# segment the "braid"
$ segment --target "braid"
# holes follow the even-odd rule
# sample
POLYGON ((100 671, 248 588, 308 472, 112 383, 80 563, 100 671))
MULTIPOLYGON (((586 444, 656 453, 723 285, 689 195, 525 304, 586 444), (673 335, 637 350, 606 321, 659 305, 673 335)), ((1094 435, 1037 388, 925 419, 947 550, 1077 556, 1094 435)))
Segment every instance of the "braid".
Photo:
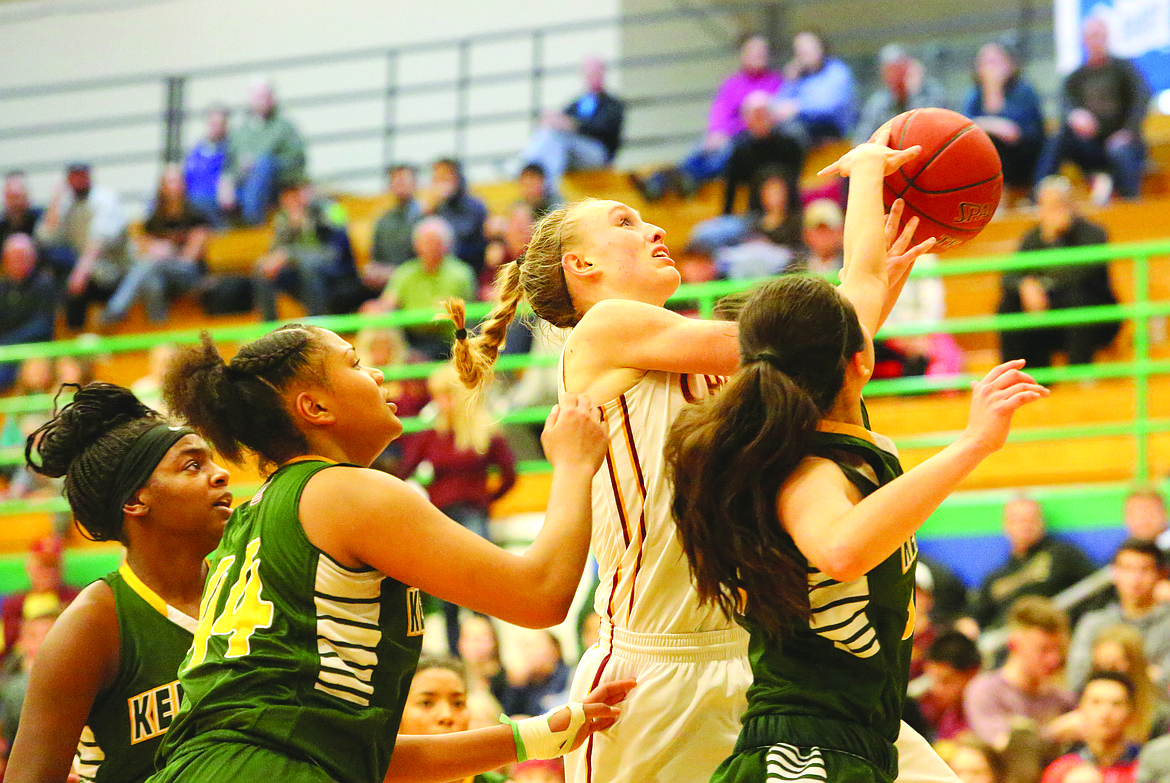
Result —
MULTIPOLYGON (((459 375, 461 382, 469 389, 481 389, 489 383, 494 375, 493 366, 504 345, 508 327, 514 318, 523 295, 520 283, 522 269, 519 261, 506 265, 499 273, 496 284, 499 303, 491 312, 474 337, 455 340, 452 353, 452 363, 459 375)), ((457 330, 464 330, 466 317, 464 302, 459 299, 450 299, 445 304, 447 311, 457 330)))
POLYGON ((311 340, 309 332, 299 325, 293 324, 281 328, 251 343, 244 345, 226 366, 233 373, 263 377, 270 374, 276 376, 270 379, 279 386, 279 381, 294 374, 297 362, 290 362, 289 359, 301 353, 311 340))

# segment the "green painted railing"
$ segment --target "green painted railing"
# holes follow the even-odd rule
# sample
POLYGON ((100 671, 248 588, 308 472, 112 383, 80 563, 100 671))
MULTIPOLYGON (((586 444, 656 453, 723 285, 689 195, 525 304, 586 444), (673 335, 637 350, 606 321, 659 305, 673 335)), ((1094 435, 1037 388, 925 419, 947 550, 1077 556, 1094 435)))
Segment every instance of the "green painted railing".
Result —
MULTIPOLYGON (((1170 431, 1170 419, 1149 418, 1149 378, 1170 372, 1170 360, 1153 360, 1150 355, 1150 319, 1170 316, 1170 301, 1150 301, 1150 260, 1158 256, 1170 257, 1170 240, 1034 252, 980 259, 955 260, 914 269, 913 277, 991 274, 1041 267, 1110 262, 1133 262, 1133 302, 1112 306, 1068 309, 1036 314, 1029 313, 950 318, 940 323, 908 324, 882 331, 885 338, 943 332, 960 334, 1123 320, 1134 322, 1132 359, 1128 361, 1037 369, 1032 372, 1041 383, 1084 381, 1117 378, 1134 378, 1134 419, 1126 422, 1072 426, 1015 429, 1010 438, 1012 442, 1043 441, 1132 435, 1136 451, 1135 481, 1149 479, 1148 435, 1170 431)), ((198 341, 198 329, 105 337, 87 337, 53 342, 0 347, 0 362, 43 356, 99 356, 146 350, 160 343, 186 344, 198 341)), ((975 375, 959 374, 945 377, 915 377, 873 381, 866 388, 868 398, 967 389, 975 375)), ((303 320, 346 334, 368 326, 411 326, 431 322, 434 314, 427 310, 375 315, 351 315, 309 318, 303 320)), ((744 289, 759 281, 723 281, 711 283, 682 285, 670 301, 673 306, 691 306, 707 318, 722 296, 744 289)), ((0 515, 66 511, 62 498, 0 502, 0 515)), ((273 324, 257 323, 225 327, 208 326, 219 343, 243 342, 263 335, 273 324)), ((0 398, 0 416, 52 409, 51 395, 0 398)), ((554 365, 558 358, 547 355, 501 356, 498 365, 501 371, 554 365)), ((902 449, 942 447, 958 435, 952 431, 899 438, 902 449)), ((384 368, 388 380, 426 377, 442 363, 420 363, 384 368)), ((540 423, 547 414, 547 408, 523 408, 502 416, 503 423, 540 423)), ((0 465, 20 464, 23 460, 22 448, 0 449, 0 465)), ((469 322, 482 317, 490 307, 485 303, 468 305, 469 322)), ((416 418, 403 419, 407 433, 427 428, 426 422, 416 418)), ((546 472, 546 462, 522 462, 521 472, 546 472)))

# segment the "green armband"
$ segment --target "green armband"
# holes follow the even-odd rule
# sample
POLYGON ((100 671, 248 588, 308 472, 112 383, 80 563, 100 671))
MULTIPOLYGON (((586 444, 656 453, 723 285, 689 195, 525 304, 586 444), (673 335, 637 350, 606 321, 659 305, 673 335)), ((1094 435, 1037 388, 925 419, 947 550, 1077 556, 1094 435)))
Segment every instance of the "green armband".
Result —
POLYGON ((505 714, 499 715, 499 722, 510 726, 512 731, 515 746, 517 762, 523 762, 527 760, 527 755, 525 746, 519 730, 518 723, 505 714))

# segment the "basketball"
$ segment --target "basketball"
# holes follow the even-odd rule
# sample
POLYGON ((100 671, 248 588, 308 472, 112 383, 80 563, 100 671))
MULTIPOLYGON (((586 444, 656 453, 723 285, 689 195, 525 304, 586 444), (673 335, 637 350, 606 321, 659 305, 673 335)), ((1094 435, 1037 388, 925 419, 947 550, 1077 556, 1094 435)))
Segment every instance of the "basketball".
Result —
POLYGON ((999 203, 1003 186, 1002 167, 997 151, 987 134, 968 118, 956 112, 940 108, 924 108, 905 112, 891 120, 890 149, 903 149, 921 144, 922 151, 917 157, 886 177, 882 189, 887 210, 899 196, 905 201, 904 221, 918 215, 920 222, 913 239, 913 245, 935 236, 937 240, 932 252, 941 252, 958 246, 975 237, 991 219, 999 203))

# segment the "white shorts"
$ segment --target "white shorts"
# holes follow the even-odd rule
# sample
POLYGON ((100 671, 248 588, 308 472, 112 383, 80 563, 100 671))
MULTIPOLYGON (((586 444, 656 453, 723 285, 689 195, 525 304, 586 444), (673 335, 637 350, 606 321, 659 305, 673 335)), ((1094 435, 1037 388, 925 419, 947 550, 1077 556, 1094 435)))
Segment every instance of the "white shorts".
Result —
POLYGON ((726 630, 691 634, 641 634, 614 628, 610 643, 608 629, 603 629, 601 642, 588 649, 579 661, 569 697, 578 702, 597 684, 634 677, 638 683, 621 707, 622 715, 613 727, 593 735, 585 744, 565 757, 566 783, 707 783, 716 767, 732 752, 740 730, 740 719, 747 705, 745 692, 752 681, 746 631, 737 627, 726 630))
POLYGON ((902 722, 895 746, 898 752, 898 774, 895 783, 959 783, 959 778, 926 740, 906 723, 902 722))

